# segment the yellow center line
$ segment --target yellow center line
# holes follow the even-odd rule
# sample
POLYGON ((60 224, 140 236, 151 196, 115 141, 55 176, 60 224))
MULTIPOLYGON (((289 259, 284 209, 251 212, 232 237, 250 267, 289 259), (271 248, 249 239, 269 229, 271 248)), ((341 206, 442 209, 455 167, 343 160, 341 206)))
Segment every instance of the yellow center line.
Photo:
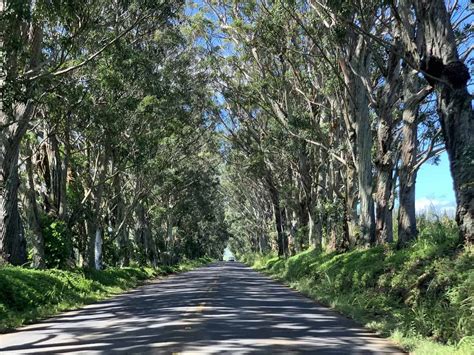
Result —
POLYGON ((205 308, 206 304, 206 302, 203 302, 197 306, 196 311, 198 313, 202 313, 205 308))
MULTIPOLYGON (((189 307, 189 310, 183 315, 186 319, 194 313, 203 313, 203 312, 207 307, 206 308, 206 303, 207 302, 203 301, 195 307, 189 307)), ((207 292, 211 292, 214 290, 214 286, 218 283, 217 277, 211 284, 211 286, 205 291, 207 292)), ((185 326, 185 330, 189 330, 193 328, 190 326, 185 326)))

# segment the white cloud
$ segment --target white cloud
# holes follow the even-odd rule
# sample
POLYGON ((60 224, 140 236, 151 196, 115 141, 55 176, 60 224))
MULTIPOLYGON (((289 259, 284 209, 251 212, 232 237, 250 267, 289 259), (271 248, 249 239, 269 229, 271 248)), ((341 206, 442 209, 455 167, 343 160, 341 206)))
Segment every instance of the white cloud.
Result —
POLYGON ((446 214, 449 216, 454 216, 455 214, 456 206, 455 201, 450 200, 446 199, 440 199, 423 197, 415 201, 415 205, 417 214, 433 213, 436 214, 446 214))

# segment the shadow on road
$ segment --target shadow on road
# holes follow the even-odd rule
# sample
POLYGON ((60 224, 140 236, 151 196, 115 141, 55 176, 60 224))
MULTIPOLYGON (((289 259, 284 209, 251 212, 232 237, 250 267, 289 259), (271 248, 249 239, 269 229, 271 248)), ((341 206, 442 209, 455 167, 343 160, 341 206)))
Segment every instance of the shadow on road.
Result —
POLYGON ((135 353, 202 353, 211 354, 266 353, 316 353, 321 354, 402 353, 398 349, 391 347, 389 343, 334 312, 311 301, 238 263, 219 263, 153 283, 106 301, 89 306, 77 311, 67 313, 0 337, 0 353, 108 353, 112 352, 135 353))

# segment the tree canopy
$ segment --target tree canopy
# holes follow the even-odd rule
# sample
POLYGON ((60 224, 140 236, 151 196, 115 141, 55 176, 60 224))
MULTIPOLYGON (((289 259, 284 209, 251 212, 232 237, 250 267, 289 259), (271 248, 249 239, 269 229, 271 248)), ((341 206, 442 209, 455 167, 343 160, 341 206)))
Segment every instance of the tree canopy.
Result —
POLYGON ((173 264, 185 258, 220 257, 228 243, 237 253, 277 251, 283 257, 310 247, 341 251, 390 243, 404 249, 417 237, 415 194, 417 170, 446 151, 449 157, 456 197, 460 247, 473 244, 474 116, 470 91, 473 34, 467 2, 437 0, 355 1, 304 0, 290 1, 187 1, 45 1, 5 0, 0 2, 1 21, 0 200, 0 257, 4 262, 41 268, 84 266, 99 269, 109 266, 173 264))

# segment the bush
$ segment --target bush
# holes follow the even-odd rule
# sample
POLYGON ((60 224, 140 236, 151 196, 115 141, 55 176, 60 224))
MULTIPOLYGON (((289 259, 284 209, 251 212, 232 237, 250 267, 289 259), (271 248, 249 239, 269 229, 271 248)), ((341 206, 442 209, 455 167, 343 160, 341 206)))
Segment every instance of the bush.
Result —
POLYGON ((45 264, 47 268, 66 268, 68 261, 72 256, 72 241, 71 234, 64 221, 57 220, 47 215, 43 215, 40 222, 44 239, 45 255, 45 264))

